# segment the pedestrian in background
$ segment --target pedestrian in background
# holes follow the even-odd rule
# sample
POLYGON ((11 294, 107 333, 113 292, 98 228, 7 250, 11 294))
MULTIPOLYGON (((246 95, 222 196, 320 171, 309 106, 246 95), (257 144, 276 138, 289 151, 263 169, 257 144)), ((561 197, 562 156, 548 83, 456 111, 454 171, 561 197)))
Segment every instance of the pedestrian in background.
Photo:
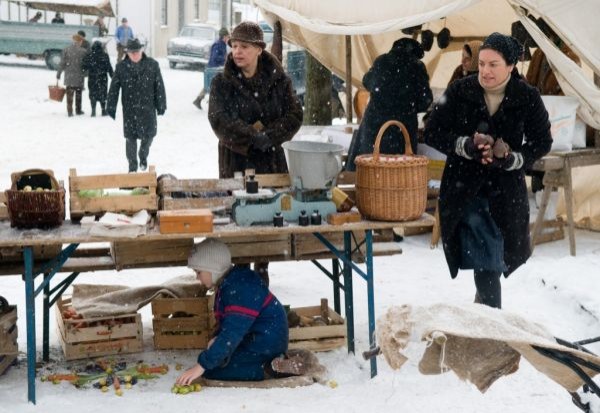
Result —
POLYGON ((68 117, 73 116, 73 98, 75 94, 75 115, 83 115, 82 106, 82 92, 84 85, 85 72, 82 66, 84 58, 87 52, 82 46, 83 37, 77 33, 72 37, 73 43, 62 51, 60 64, 56 77, 58 81, 61 77, 61 75, 64 71, 64 85, 66 86, 67 106, 68 117))
POLYGON ((86 32, 82 30, 79 30, 77 33, 83 38, 81 46, 82 47, 87 51, 89 52, 91 48, 90 42, 86 40, 86 32))
POLYGON ((121 91, 124 136, 126 140, 126 155, 129 166, 129 172, 136 172, 139 166, 143 172, 147 169, 149 152, 153 139, 157 133, 157 115, 163 115, 166 110, 166 93, 160 69, 158 63, 143 52, 143 46, 138 39, 130 39, 127 45, 126 56, 123 61, 117 64, 109 89, 107 105, 107 113, 115 120, 118 100, 121 91), (137 146, 137 140, 140 140, 139 154, 137 146))
POLYGON ((91 107, 91 116, 96 117, 96 104, 100 103, 101 112, 102 116, 107 116, 106 107, 108 80, 108 75, 113 77, 113 69, 110 62, 109 57, 100 41, 95 41, 90 52, 84 57, 83 64, 83 69, 88 73, 88 84, 89 96, 91 107))
POLYGON ((98 26, 99 30, 99 36, 101 37, 105 37, 108 33, 108 29, 104 21, 104 14, 99 14, 94 24, 96 26, 98 26))
POLYGON ((117 29, 115 35, 116 44, 118 56, 117 57, 117 63, 120 63, 123 59, 125 54, 125 50, 129 41, 135 37, 131 28, 128 24, 128 18, 123 17, 121 21, 122 23, 117 29))
POLYGON ((38 23, 39 21, 42 17, 42 12, 38 11, 35 15, 28 20, 28 22, 33 23, 38 23))
POLYGON ((55 15, 55 16, 51 21, 52 24, 64 24, 65 22, 65 21, 60 12, 56 12, 55 15))
POLYGON ((222 71, 227 53, 227 43, 229 39, 229 31, 225 28, 221 28, 219 31, 219 39, 214 42, 211 46, 209 60, 204 72, 204 80, 203 88, 193 103, 200 109, 202 109, 201 103, 207 93, 210 93, 210 87, 213 77, 218 73, 222 71))

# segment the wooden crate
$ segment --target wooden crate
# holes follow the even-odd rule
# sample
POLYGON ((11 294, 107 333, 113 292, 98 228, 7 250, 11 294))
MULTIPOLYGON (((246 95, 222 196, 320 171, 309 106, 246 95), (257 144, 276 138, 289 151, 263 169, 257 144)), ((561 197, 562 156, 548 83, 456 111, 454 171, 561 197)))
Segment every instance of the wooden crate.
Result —
POLYGON ((4 191, 0 192, 0 221, 7 220, 9 219, 8 212, 6 196, 4 191))
POLYGON ((17 339, 18 335, 17 322, 17 310, 16 306, 9 306, 10 310, 0 315, 0 376, 4 373, 12 363, 16 360, 18 351, 17 339))
POLYGON ((214 325, 214 317, 212 309, 213 301, 212 296, 193 298, 159 298, 152 301, 154 341, 155 349, 203 349, 207 347, 211 332, 214 325))
MULTIPOLYGON (((42 260, 47 260, 55 258, 62 250, 62 244, 56 244, 54 245, 41 245, 33 247, 33 256, 35 261, 42 260)), ((0 262, 23 262, 23 247, 0 247, 0 262)))
POLYGON ((163 178, 158 184, 159 206, 161 210, 199 209, 206 208, 211 210, 230 209, 234 201, 232 194, 232 190, 239 190, 244 188, 244 184, 243 179, 175 179, 163 178))
POLYGON ((292 256, 291 236, 288 234, 268 234, 259 238, 246 236, 242 237, 229 237, 220 239, 229 247, 234 263, 242 263, 255 262, 257 257, 261 259, 258 261, 264 261, 288 259, 292 256))
POLYGON ((84 319, 63 319, 63 311, 71 305, 71 298, 62 298, 57 301, 56 316, 59 336, 66 360, 72 360, 118 354, 141 352, 143 348, 141 315, 136 313, 118 316, 102 317, 95 317, 84 319))
MULTIPOLYGON (((289 349, 304 349, 312 351, 328 351, 337 348, 343 347, 346 343, 347 328, 345 319, 332 309, 328 308, 329 319, 336 324, 322 326, 294 327, 289 329, 289 349)), ((299 316, 312 317, 321 315, 321 306, 310 306, 308 307, 292 308, 299 316)))
POLYGON ((155 240, 142 242, 138 241, 119 241, 111 242, 111 246, 110 251, 117 270, 148 264, 149 266, 153 264, 174 265, 187 265, 187 260, 194 243, 192 238, 186 239, 155 240))
POLYGON ((76 169, 70 169, 69 187, 70 199, 70 215, 72 220, 79 220, 85 215, 100 215, 106 212, 111 212, 131 214, 144 209, 151 213, 155 213, 158 208, 158 200, 156 192, 157 178, 154 166, 150 166, 148 172, 86 176, 77 176, 76 169), (148 188, 149 194, 144 195, 112 196, 89 198, 79 196, 79 190, 101 189, 132 188, 138 187, 148 188))

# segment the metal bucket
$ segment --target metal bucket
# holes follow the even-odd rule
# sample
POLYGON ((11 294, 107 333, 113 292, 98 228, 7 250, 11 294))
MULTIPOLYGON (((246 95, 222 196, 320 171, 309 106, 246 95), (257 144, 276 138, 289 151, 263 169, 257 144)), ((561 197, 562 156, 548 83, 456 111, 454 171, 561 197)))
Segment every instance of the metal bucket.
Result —
POLYGON ((289 141, 282 144, 284 149, 292 185, 297 188, 308 189, 320 189, 329 188, 335 185, 335 180, 342 168, 342 156, 344 149, 342 145, 328 143, 307 141, 289 141))

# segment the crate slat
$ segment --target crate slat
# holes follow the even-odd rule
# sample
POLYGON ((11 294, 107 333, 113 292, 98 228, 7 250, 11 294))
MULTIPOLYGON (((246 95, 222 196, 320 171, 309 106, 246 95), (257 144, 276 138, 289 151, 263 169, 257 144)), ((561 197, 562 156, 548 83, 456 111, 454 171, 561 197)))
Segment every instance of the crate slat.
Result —
MULTIPOLYGON (((7 356, 14 356, 18 353, 17 337, 18 339, 17 316, 17 307, 13 305, 9 311, 1 315, 0 316, 0 357, 7 356)), ((2 374, 2 369, 0 366, 0 374, 2 374)))
POLYGON ((179 298, 175 299, 161 298, 154 299, 152 302, 152 310, 153 316, 158 318, 165 317, 177 312, 184 312, 188 314, 200 316, 208 314, 211 307, 210 301, 208 297, 200 297, 196 298, 179 298))
MULTIPOLYGON (((290 343, 295 342, 311 341, 317 339, 326 339, 341 338, 345 345, 345 340, 347 328, 345 319, 338 314, 332 309, 328 307, 329 318, 337 324, 333 324, 324 326, 294 327, 289 329, 289 339, 290 343)), ((300 316, 312 317, 321 315, 321 306, 310 306, 308 307, 293 308, 292 310, 294 311, 300 316)), ((303 347, 294 347, 297 348, 305 348, 303 347)))
POLYGON ((210 334, 214 325, 214 316, 212 310, 214 295, 204 297, 190 298, 159 298, 152 301, 154 344, 156 349, 202 349, 207 347, 210 334), (172 316, 178 313, 183 313, 191 316, 172 316))
POLYGON ((7 220, 9 219, 8 212, 6 196, 3 190, 0 193, 0 221, 3 220, 7 220))
POLYGON ((207 347, 209 339, 209 333, 207 330, 196 335, 187 336, 187 335, 154 335, 154 343, 155 349, 163 350, 174 349, 204 349, 207 347))
POLYGON ((161 240, 156 240, 143 242, 135 241, 116 241, 111 243, 111 255, 117 269, 121 269, 142 264, 159 264, 186 265, 189 254, 193 246, 194 241, 191 237, 187 239, 161 240))
POLYGON ((18 357, 15 355, 0 355, 0 376, 3 375, 16 359, 18 357))

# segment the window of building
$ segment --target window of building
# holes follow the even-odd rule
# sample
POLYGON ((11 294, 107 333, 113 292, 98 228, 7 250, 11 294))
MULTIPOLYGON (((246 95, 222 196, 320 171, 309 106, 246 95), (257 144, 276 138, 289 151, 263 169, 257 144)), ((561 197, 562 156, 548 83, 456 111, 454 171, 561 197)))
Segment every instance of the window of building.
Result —
POLYGON ((208 4, 208 8, 211 10, 220 10, 221 6, 221 4, 220 0, 209 0, 208 4))
POLYGON ((168 23, 168 0, 161 0, 161 25, 166 26, 168 23))
POLYGON ((199 20, 200 18, 200 0, 195 0, 194 3, 194 19, 199 20))

